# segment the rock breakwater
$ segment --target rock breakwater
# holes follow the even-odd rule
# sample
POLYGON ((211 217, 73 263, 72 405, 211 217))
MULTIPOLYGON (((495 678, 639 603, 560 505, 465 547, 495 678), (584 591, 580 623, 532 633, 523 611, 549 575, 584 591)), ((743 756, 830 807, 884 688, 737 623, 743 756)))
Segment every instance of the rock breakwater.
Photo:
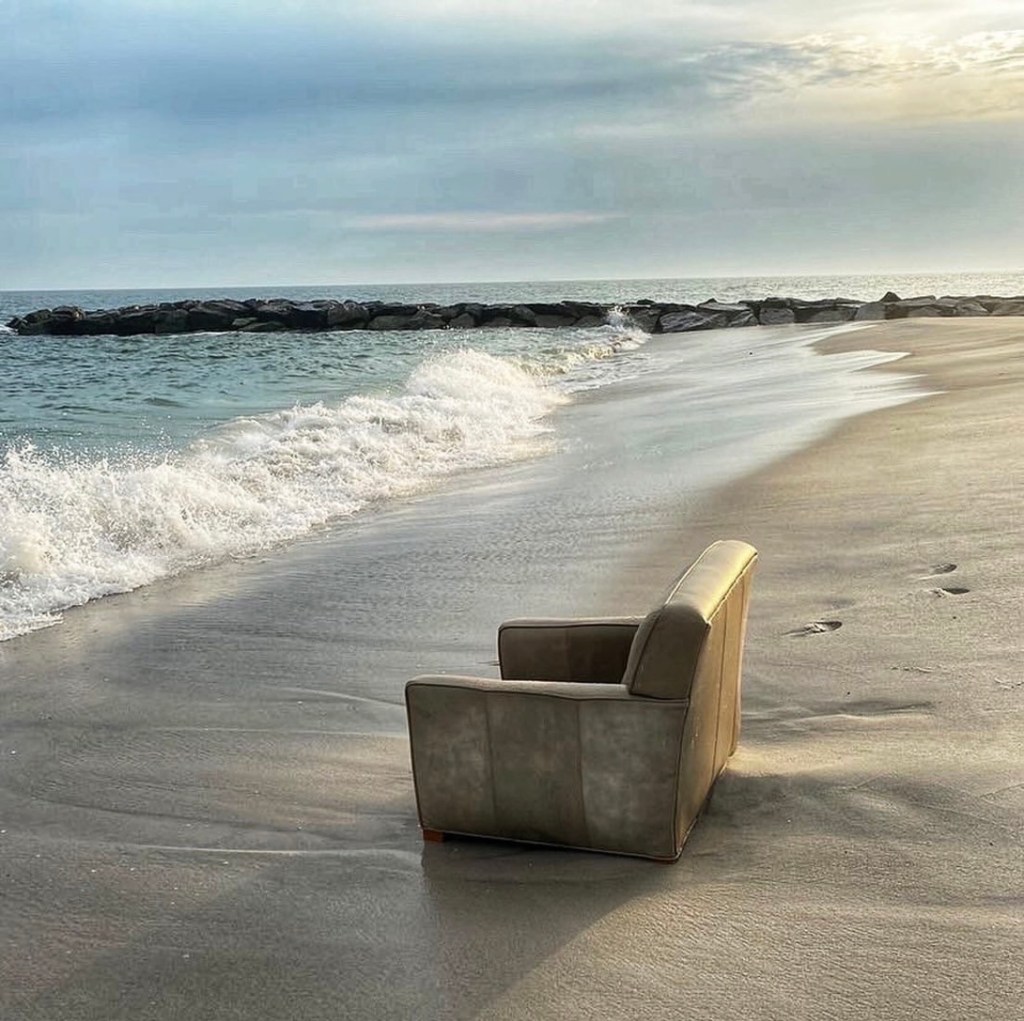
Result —
POLYGON ((447 305, 319 300, 304 302, 277 298, 244 300, 189 300, 88 311, 74 305, 41 309, 10 320, 7 327, 22 335, 66 336, 172 334, 209 331, 271 332, 305 330, 424 330, 493 327, 550 328, 600 326, 614 313, 625 315, 639 328, 651 333, 669 333, 760 325, 819 324, 919 317, 1024 316, 1024 297, 968 296, 925 296, 902 299, 890 292, 877 301, 865 302, 842 298, 814 300, 775 297, 726 303, 711 299, 696 305, 643 300, 615 305, 567 300, 553 303, 486 304, 467 302, 447 305))

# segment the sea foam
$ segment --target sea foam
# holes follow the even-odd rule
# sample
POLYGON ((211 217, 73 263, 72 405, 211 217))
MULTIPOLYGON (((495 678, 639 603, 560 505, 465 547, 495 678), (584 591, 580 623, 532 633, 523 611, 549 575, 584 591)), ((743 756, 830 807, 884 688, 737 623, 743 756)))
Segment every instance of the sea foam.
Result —
POLYGON ((28 442, 8 448, 0 470, 0 641, 58 622, 61 610, 109 594, 128 591, 183 570, 283 543, 327 522, 424 489, 445 476, 541 453, 554 441, 544 416, 569 398, 566 392, 591 385, 585 371, 564 382, 572 367, 639 345, 641 337, 621 322, 535 357, 499 357, 474 350, 449 351, 427 358, 411 374, 398 393, 351 396, 334 405, 315 403, 227 422, 172 456, 137 451, 99 459, 64 451, 40 451, 28 442))

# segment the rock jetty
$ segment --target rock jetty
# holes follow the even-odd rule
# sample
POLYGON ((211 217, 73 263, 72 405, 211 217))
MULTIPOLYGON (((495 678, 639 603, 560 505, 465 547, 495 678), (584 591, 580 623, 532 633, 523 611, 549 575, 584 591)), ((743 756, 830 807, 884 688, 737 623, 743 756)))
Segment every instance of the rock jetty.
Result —
POLYGON ((623 312, 637 327, 654 334, 760 325, 821 324, 917 317, 1024 316, 1024 297, 963 296, 957 297, 926 296, 902 299, 890 292, 875 302, 862 302, 841 298, 815 300, 775 297, 729 303, 709 300, 696 305, 641 300, 615 305, 566 300, 553 303, 487 304, 466 302, 453 304, 402 304, 340 300, 296 301, 278 298, 244 300, 193 300, 88 311, 74 305, 38 310, 9 321, 7 325, 18 334, 62 336, 173 334, 207 331, 272 332, 304 330, 418 330, 517 327, 529 328, 590 327, 605 324, 611 312, 623 312))

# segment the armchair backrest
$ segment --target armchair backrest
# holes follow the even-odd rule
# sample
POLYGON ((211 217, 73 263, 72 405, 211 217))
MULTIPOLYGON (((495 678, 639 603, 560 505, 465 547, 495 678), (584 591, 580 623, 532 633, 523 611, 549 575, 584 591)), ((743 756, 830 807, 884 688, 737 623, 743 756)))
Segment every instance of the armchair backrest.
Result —
POLYGON ((644 619, 633 640, 623 680, 632 695, 673 700, 692 698, 698 677, 707 676, 717 688, 725 677, 738 684, 746 617, 756 550, 744 542, 731 540, 716 542, 707 548, 673 585, 661 603, 644 619))
POLYGON ((676 846, 680 847, 703 807, 714 781, 737 746, 740 728, 740 692, 741 664, 748 607, 756 550, 745 543, 731 540, 713 543, 677 581, 661 604, 647 616, 635 635, 623 680, 631 695, 660 699, 688 700, 679 749, 677 804, 674 823, 676 846))

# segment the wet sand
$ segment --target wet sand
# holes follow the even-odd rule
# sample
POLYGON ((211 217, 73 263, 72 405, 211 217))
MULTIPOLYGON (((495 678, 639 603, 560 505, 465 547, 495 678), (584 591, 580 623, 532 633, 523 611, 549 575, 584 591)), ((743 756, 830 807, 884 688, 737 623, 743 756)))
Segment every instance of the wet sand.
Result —
POLYGON ((0 852, 0 1017, 6 1019, 343 1018, 1011 1018, 1024 995, 1024 768, 1020 411, 1024 389, 1024 329, 1012 321, 913 321, 884 324, 830 340, 829 346, 914 352, 895 366, 946 392, 847 422, 814 446, 681 509, 637 499, 620 472, 617 493, 598 464, 558 503, 534 499, 541 463, 476 480, 469 512, 460 492, 409 505, 264 563, 242 562, 83 608, 58 629, 0 645, 0 852), (514 613, 641 611, 690 555, 715 536, 746 538, 762 551, 748 634, 742 745, 677 865, 461 840, 423 847, 416 827, 400 688, 419 670, 493 673, 493 626, 514 613), (424 535, 461 556, 423 563, 424 535), (427 592, 432 614, 415 612, 427 592))

